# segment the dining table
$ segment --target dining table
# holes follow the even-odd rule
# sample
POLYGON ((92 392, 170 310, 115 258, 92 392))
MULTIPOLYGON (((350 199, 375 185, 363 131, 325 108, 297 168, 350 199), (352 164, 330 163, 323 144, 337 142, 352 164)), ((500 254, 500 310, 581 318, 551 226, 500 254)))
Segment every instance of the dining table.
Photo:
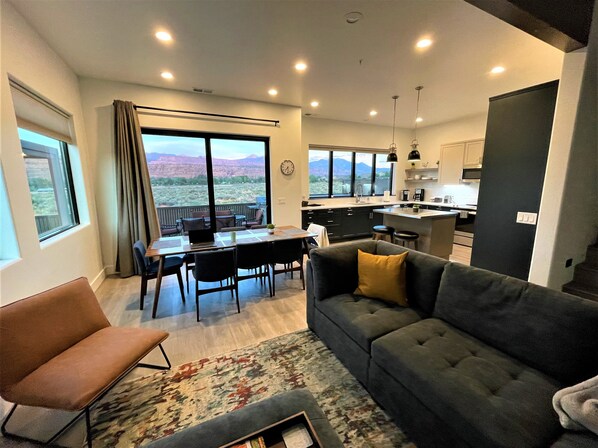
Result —
POLYGON ((271 234, 267 228, 242 230, 234 232, 214 232, 214 242, 210 244, 203 244, 191 245, 187 235, 164 237, 157 238, 151 241, 146 253, 146 257, 157 257, 159 261, 152 312, 152 318, 156 318, 164 267, 165 258, 169 256, 180 255, 197 252, 219 250, 236 247, 238 245, 265 242, 275 243, 277 241, 295 239, 302 239, 304 246, 309 254, 307 243, 307 238, 316 238, 316 234, 303 229, 292 226, 277 226, 271 234))

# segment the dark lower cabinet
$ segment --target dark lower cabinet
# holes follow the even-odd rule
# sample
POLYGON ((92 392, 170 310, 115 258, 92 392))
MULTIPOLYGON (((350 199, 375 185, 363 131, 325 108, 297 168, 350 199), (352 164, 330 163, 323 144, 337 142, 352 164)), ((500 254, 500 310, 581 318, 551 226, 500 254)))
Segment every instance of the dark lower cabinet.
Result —
POLYGON ((328 236, 331 241, 346 239, 361 238, 370 236, 374 225, 382 224, 382 215, 372 211, 377 208, 384 208, 381 206, 372 206, 370 207, 360 207, 306 210, 302 211, 302 228, 306 229, 312 223, 321 225, 327 227, 328 236))

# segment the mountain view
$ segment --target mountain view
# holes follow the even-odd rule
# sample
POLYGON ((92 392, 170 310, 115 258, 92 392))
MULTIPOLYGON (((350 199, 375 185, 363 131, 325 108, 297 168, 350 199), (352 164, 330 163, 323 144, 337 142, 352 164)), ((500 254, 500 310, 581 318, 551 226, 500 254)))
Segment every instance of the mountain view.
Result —
MULTIPOLYGON (((157 153, 147 153, 146 157, 151 178, 170 178, 174 177, 187 178, 192 178, 206 175, 206 158, 202 156, 198 157, 157 153)), ((236 176, 259 177, 264 177, 264 171, 265 161, 263 156, 251 155, 241 159, 231 159, 213 158, 212 160, 214 177, 232 177, 236 176)))

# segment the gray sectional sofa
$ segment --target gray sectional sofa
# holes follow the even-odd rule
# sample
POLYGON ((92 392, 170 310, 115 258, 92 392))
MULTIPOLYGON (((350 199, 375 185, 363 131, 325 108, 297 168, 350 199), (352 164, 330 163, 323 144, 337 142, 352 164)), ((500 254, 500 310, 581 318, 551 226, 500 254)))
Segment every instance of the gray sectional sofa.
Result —
POLYGON ((357 249, 383 255, 401 253, 407 249, 381 241, 361 241, 312 250, 307 272, 307 324, 368 390, 419 447, 556 447, 598 447, 598 437, 589 433, 574 433, 563 430, 552 407, 552 396, 559 389, 598 375, 598 303, 586 300, 494 273, 411 251, 406 260, 408 309, 377 300, 353 295, 357 282, 357 249))

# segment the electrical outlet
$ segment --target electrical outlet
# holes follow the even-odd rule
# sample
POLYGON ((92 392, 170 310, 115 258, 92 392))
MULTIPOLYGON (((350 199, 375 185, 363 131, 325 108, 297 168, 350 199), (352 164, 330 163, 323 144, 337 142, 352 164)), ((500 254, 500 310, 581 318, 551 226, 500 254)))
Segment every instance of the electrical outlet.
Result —
POLYGON ((567 259, 565 263, 565 267, 567 268, 572 266, 573 260, 574 259, 571 258, 567 259))

